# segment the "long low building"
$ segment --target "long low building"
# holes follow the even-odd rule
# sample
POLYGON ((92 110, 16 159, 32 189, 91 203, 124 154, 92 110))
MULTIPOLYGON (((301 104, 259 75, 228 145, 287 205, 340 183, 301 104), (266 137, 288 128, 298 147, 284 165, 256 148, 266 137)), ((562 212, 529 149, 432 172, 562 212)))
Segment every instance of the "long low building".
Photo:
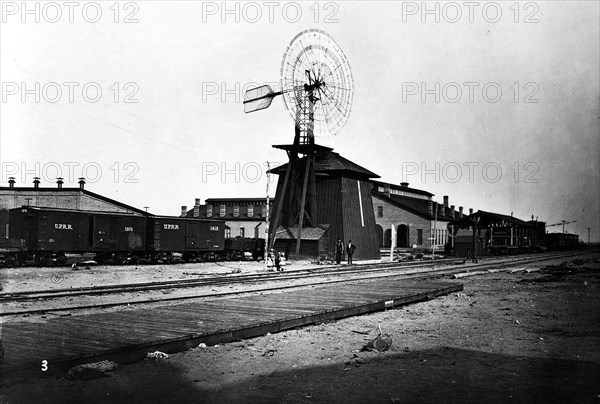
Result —
MULTIPOLYGON (((147 212, 85 189, 85 178, 80 178, 78 183, 79 187, 63 187, 64 183, 62 178, 58 178, 56 187, 40 187, 40 178, 34 178, 33 187, 16 187, 14 177, 9 177, 9 187, 0 187, 0 216, 8 217, 8 210, 24 206, 44 208, 66 209, 76 211, 101 212, 128 214, 136 216, 146 216, 147 212)), ((0 238, 6 238, 8 233, 6 228, 0 228, 0 238)))

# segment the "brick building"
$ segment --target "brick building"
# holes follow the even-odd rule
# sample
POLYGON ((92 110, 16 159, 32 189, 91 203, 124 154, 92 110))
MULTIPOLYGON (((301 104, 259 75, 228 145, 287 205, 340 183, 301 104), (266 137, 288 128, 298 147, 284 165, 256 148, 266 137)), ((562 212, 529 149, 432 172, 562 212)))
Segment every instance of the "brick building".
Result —
MULTIPOLYGON (((197 197, 193 208, 188 210, 186 205, 181 207, 181 216, 205 218, 213 218, 225 220, 225 238, 231 237, 264 238, 265 234, 267 211, 267 207, 266 198, 214 198, 206 199, 205 204, 201 204, 201 199, 197 197)), ((272 210, 272 198, 269 203, 272 210)))
POLYGON ((400 248, 415 248, 443 250, 449 239, 449 224, 463 217, 463 207, 456 210, 454 205, 450 205, 448 196, 443 197, 444 203, 439 203, 432 200, 433 194, 425 191, 409 187, 408 182, 397 185, 377 181, 373 181, 373 187, 372 191, 374 212, 377 225, 377 236, 381 247, 388 248, 392 246, 400 248))

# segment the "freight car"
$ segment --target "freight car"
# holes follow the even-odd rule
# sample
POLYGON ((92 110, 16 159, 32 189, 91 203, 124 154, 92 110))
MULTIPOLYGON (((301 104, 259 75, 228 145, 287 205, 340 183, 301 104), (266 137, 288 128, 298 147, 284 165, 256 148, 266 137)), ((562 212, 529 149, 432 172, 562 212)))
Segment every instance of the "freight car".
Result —
POLYGON ((219 220, 171 217, 165 216, 142 216, 108 213, 99 213, 47 208, 23 207, 9 210, 7 231, 0 247, 0 253, 5 264, 20 263, 31 260, 37 265, 53 263, 60 264, 66 263, 68 254, 94 254, 96 261, 125 263, 143 260, 150 262, 163 261, 171 262, 177 256, 186 261, 210 259, 219 255, 224 249, 224 222, 219 220))
POLYGON ((199 219, 163 216, 149 217, 150 224, 150 233, 148 237, 149 247, 153 254, 152 261, 171 262, 176 259, 176 255, 181 254, 182 260, 187 262, 197 260, 205 261, 218 259, 224 248, 224 221, 208 219, 199 219))
POLYGON ((563 250, 574 249, 580 247, 579 238, 577 234, 557 233, 547 233, 545 236, 545 245, 548 249, 555 250, 563 250))
POLYGON ((233 260, 246 260, 248 259, 259 260, 264 257, 265 239, 257 238, 245 238, 238 236, 239 237, 225 239, 225 250, 222 259, 233 260))

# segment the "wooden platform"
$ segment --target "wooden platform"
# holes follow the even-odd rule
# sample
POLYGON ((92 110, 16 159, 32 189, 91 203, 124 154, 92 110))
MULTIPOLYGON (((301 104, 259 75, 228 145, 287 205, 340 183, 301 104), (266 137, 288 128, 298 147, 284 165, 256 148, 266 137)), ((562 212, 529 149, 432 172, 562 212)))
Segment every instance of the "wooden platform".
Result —
POLYGON ((82 363, 111 359, 123 362, 138 360, 150 351, 176 352, 194 347, 202 342, 211 345, 262 335, 309 324, 362 314, 411 303, 462 290, 463 284, 442 282, 435 283, 409 280, 394 280, 390 278, 328 285, 306 289, 240 297, 215 299, 208 302, 191 302, 156 308, 136 308, 117 312, 80 315, 65 317, 54 317, 37 322, 3 323, 1 337, 5 352, 4 363, 0 365, 0 375, 15 371, 40 371, 43 359, 47 361, 49 369, 55 370, 82 363))

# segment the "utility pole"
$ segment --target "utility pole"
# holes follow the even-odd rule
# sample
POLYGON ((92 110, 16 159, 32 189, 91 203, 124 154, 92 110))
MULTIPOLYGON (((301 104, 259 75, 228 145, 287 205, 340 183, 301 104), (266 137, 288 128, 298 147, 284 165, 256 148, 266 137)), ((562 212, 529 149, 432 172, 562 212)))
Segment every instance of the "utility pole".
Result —
POLYGON ((564 235, 565 231, 565 226, 566 220, 562 220, 561 223, 562 221, 562 232, 564 235))
POLYGON ((269 195, 270 171, 270 164, 267 160, 266 164, 267 166, 267 172, 266 177, 267 181, 266 188, 266 217, 265 240, 265 249, 264 254, 265 270, 268 271, 268 265, 267 260, 269 252, 269 213, 269 206, 270 202, 269 195))
POLYGON ((588 227, 587 229, 588 231, 588 246, 590 243, 590 229, 592 228, 588 227))
POLYGON ((435 250, 437 238, 437 221, 438 205, 436 201, 434 207, 435 208, 434 217, 434 234, 432 237, 432 261, 436 260, 435 259, 435 250))
POLYGON ((395 233, 395 228, 394 224, 391 224, 390 245, 390 262, 393 262, 394 260, 394 256, 396 240, 395 233))

